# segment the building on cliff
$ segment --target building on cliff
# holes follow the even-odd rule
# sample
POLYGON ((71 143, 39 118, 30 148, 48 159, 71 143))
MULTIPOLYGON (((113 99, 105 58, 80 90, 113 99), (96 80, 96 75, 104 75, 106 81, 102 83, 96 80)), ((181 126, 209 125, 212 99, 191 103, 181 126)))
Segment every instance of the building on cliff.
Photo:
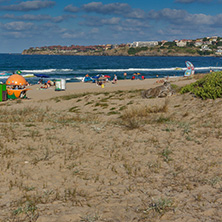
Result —
POLYGON ((129 46, 132 47, 152 47, 158 45, 158 41, 145 41, 141 42, 143 41, 137 41, 139 42, 134 42, 129 46))

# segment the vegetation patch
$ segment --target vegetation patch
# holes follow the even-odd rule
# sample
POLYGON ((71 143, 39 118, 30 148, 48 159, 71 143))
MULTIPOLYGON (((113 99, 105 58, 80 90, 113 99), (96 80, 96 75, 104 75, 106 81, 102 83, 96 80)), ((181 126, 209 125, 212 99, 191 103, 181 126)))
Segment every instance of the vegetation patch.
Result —
POLYGON ((50 111, 47 109, 41 109, 34 107, 28 107, 30 106, 19 109, 9 109, 11 110, 5 109, 1 109, 0 112, 0 122, 6 122, 10 123, 21 122, 26 122, 24 123, 31 122, 43 122, 47 117, 47 111, 50 111))
POLYGON ((172 91, 173 89, 175 92, 179 92, 181 89, 178 85, 174 84, 171 84, 172 91))
POLYGON ((99 106, 103 108, 107 108, 109 105, 106 103, 96 103, 95 105, 96 107, 99 106))
POLYGON ((143 51, 147 51, 148 49, 148 47, 138 47, 134 48, 132 47, 128 50, 128 54, 130 55, 134 55, 139 52, 143 51))
POLYGON ((205 100, 206 99, 212 99, 221 98, 222 96, 222 72, 216 72, 208 74, 201 79, 198 80, 194 83, 192 83, 182 88, 180 92, 183 94, 188 92, 192 93, 196 96, 201 98, 205 100))
POLYGON ((78 106, 75 106, 71 108, 70 107, 69 112, 78 112, 79 110, 78 106))
POLYGON ((60 102, 62 100, 69 100, 83 97, 90 94, 91 93, 82 93, 78 94, 75 94, 62 96, 56 97, 51 99, 54 100, 57 102, 60 102))
POLYGON ((165 198, 161 198, 157 200, 152 202, 146 210, 144 210, 144 213, 150 213, 148 212, 153 211, 157 213, 162 215, 167 212, 171 210, 172 210, 172 200, 165 198))
MULTIPOLYGON (((127 128, 132 129, 138 128, 142 125, 147 122, 147 117, 150 117, 150 114, 166 113, 168 109, 168 100, 166 100, 164 104, 161 106, 155 106, 151 107, 143 106, 135 108, 128 109, 124 111, 120 118, 122 120, 122 124, 126 126, 127 128)), ((149 118, 148 122, 151 122, 151 118, 149 118)), ((167 120, 168 122, 168 119, 167 120)))
POLYGON ((110 111, 110 113, 109 111, 107 115, 114 115, 121 114, 119 112, 115 111, 110 111))

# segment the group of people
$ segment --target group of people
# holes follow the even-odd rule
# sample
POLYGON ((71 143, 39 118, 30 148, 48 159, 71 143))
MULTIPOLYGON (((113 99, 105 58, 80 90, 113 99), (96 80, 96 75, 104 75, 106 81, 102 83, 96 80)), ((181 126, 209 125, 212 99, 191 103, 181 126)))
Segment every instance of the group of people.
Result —
MULTIPOLYGON (((95 81, 97 85, 102 86, 104 86, 105 83, 110 81, 107 79, 111 77, 109 75, 108 78, 105 78, 105 75, 103 80, 101 77, 100 79, 99 77, 97 81, 95 81)), ((143 75, 140 74, 142 73, 134 73, 132 76, 131 80, 139 79, 144 80, 145 78, 145 76, 143 75)), ((116 84, 118 79, 117 75, 115 73, 112 81, 112 84, 116 84)), ((127 79, 127 74, 125 71, 123 74, 124 79, 127 79)), ((84 78, 84 79, 86 78, 90 78, 90 80, 92 80, 89 75, 90 74, 86 74, 84 78)))
POLYGON ((141 76, 141 80, 144 80, 145 78, 145 76, 143 75, 140 74, 142 73, 134 73, 131 79, 131 80, 140 79, 140 75, 141 76))
POLYGON ((23 85, 13 85, 11 88, 11 89, 16 90, 26 89, 25 88, 25 86, 23 85))
POLYGON ((41 87, 39 88, 43 89, 46 89, 56 84, 52 81, 50 80, 46 81, 48 82, 43 82, 43 81, 41 78, 38 82, 39 85, 40 83, 41 87))
MULTIPOLYGON (((145 78, 145 76, 143 75, 140 74, 142 73, 135 73, 137 72, 133 73, 132 78, 131 76, 131 80, 139 79, 144 80, 145 78)), ((127 73, 125 72, 123 73, 124 79, 127 79, 127 73)), ((114 80, 116 78, 117 79, 116 75, 114 75, 114 80)))

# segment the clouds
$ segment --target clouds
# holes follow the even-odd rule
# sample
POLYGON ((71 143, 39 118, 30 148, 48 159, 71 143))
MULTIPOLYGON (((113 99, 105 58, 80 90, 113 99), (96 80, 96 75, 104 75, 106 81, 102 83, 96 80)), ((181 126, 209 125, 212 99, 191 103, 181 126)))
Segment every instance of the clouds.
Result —
POLYGON ((143 10, 139 9, 132 9, 130 5, 126 3, 116 3, 104 4, 101 2, 90 2, 90 3, 82 5, 82 6, 78 8, 78 7, 71 5, 66 6, 64 10, 67 12, 78 13, 76 12, 94 13, 104 15, 118 15, 129 18, 144 18, 145 13, 143 10))
POLYGON ((113 3, 104 5, 102 2, 90 2, 92 3, 85 4, 82 6, 82 10, 84 10, 86 12, 93 12, 101 14, 121 14, 123 15, 132 11, 131 7, 128 4, 124 3, 113 3))
POLYGON ((166 8, 158 11, 152 10, 147 15, 149 19, 157 20, 161 20, 177 22, 177 23, 182 21, 186 17, 188 16, 188 12, 184 10, 181 10, 173 9, 166 8))
POLYGON ((167 23, 171 25, 178 26, 179 30, 181 26, 183 28, 186 27, 186 28, 193 27, 198 28, 198 26, 202 26, 212 25, 215 23, 217 16, 212 16, 204 14, 193 14, 189 13, 185 10, 180 10, 174 9, 167 8, 157 11, 155 11, 153 10, 148 13, 148 17, 151 19, 158 21, 164 21, 167 25, 167 23))
MULTIPOLYGON (((148 29, 154 28, 152 31, 162 24, 163 27, 155 32, 163 31, 164 27, 172 29, 174 28, 180 30, 182 26, 188 29, 192 29, 188 26, 199 28, 198 26, 220 24, 220 17, 203 14, 192 14, 185 10, 180 9, 166 8, 159 10, 146 10, 142 8, 132 8, 129 4, 117 2, 106 4, 102 2, 97 2, 93 1, 86 4, 83 4, 78 7, 71 4, 65 5, 62 9, 66 14, 55 16, 40 14, 25 14, 21 15, 7 14, 0 16, 1 19, 8 19, 17 21, 38 22, 43 22, 45 21, 55 23, 61 23, 70 19, 78 19, 78 24, 76 26, 80 25, 81 28, 88 27, 96 28, 100 27, 104 27, 121 30, 124 32, 135 29, 135 30, 148 33, 148 29)), ((23 1, 17 4, 5 5, 0 7, 2 10, 26 12, 29 11, 40 10, 56 6, 56 2, 47 0, 46 1, 34 0, 32 1, 23 1)), ((174 2, 181 3, 210 2, 210 0, 174 0, 174 2)))
POLYGON ((119 17, 105 18, 98 17, 94 16, 85 16, 84 15, 85 21, 84 21, 79 24, 83 25, 95 27, 98 26, 98 27, 100 26, 109 25, 107 26, 113 25, 111 26, 116 25, 118 25, 120 23, 121 19, 119 17))
POLYGON ((74 15, 65 15, 54 17, 53 17, 49 15, 39 14, 40 15, 26 14, 20 16, 16 16, 13 14, 6 14, 2 16, 0 16, 1 19, 10 19, 15 20, 32 21, 50 21, 54 23, 59 23, 65 20, 72 18, 76 18, 76 16, 74 15))
POLYGON ((80 38, 84 38, 85 33, 83 32, 74 32, 68 31, 70 32, 64 32, 61 36, 61 38, 66 39, 73 39, 80 38))
POLYGON ((143 0, 138 0, 135 2, 125 3, 122 1, 103 0, 95 1, 86 0, 82 1, 41 0, 0 0, 0 30, 2 34, 0 37, 0 41, 4 38, 7 42, 7 35, 11 39, 24 39, 39 46, 58 43, 62 45, 79 44, 89 45, 93 42, 97 44, 110 43, 120 43, 136 41, 161 40, 165 39, 169 40, 185 38, 192 38, 192 36, 213 35, 222 27, 222 15, 219 9, 219 0, 171 0, 167 1, 157 0, 147 3, 143 0), (218 6, 218 11, 212 10, 210 15, 209 7, 218 6), (198 14, 195 6, 198 5, 198 14))
POLYGON ((153 10, 148 13, 148 17, 151 19, 158 21, 164 21, 164 22, 169 24, 170 25, 178 26, 179 29, 184 27, 189 28, 194 27, 197 29, 202 26, 206 27, 214 25, 213 26, 222 22, 220 22, 221 18, 221 14, 215 15, 215 16, 203 14, 204 13, 198 14, 191 14, 184 10, 181 10, 173 9, 166 8, 158 11, 153 10))
POLYGON ((124 3, 114 3, 106 4, 106 5, 101 2, 92 2, 83 5, 79 8, 71 4, 65 7, 64 10, 67 12, 72 12, 74 13, 82 11, 88 13, 96 13, 105 15, 112 14, 123 14, 128 13, 132 11, 131 7, 128 4, 124 3))
POLYGON ((64 11, 69 12, 75 13, 80 11, 80 9, 79 8, 74 6, 70 4, 71 5, 66 6, 64 9, 64 11))
POLYGON ((0 10, 9 11, 28 11, 39 10, 45 8, 51 7, 55 5, 55 2, 53 1, 40 1, 36 0, 36 1, 25 1, 18 4, 14 4, 5 6, 0 6, 0 10))
POLYGON ((11 23, 7 23, 2 26, 5 30, 11 31, 15 32, 13 31, 23 31, 29 29, 30 29, 34 26, 33 23, 17 22, 9 22, 11 23))
POLYGON ((204 14, 192 14, 185 10, 179 9, 164 8, 160 10, 152 10, 146 11, 142 9, 134 9, 129 5, 124 3, 120 3, 104 4, 101 2, 90 2, 92 3, 85 4, 78 8, 71 5, 65 9, 68 12, 73 12, 77 13, 80 12, 88 14, 81 17, 85 20, 78 23, 82 26, 95 27, 106 27, 110 29, 114 30, 123 34, 127 33, 131 35, 133 32, 141 33, 148 38, 151 34, 149 32, 156 33, 156 35, 167 33, 168 36, 169 34, 168 30, 171 30, 172 36, 181 35, 181 36, 185 33, 193 32, 193 30, 200 31, 202 32, 204 26, 206 28, 219 23, 217 16, 212 16, 204 14))

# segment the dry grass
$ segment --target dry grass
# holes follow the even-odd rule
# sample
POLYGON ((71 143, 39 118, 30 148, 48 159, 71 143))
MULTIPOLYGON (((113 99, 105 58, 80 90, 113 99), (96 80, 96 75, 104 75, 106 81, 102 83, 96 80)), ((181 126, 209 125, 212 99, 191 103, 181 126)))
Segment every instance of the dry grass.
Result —
POLYGON ((200 74, 196 74, 192 77, 196 80, 202 79, 205 75, 206 77, 206 74, 204 74, 198 73, 200 74))
POLYGON ((43 221, 141 221, 220 221, 222 217, 221 208, 222 175, 220 171, 222 159, 221 146, 222 135, 221 130, 222 123, 221 118, 222 103, 220 99, 213 101, 203 101, 193 98, 189 95, 184 96, 180 95, 173 96, 167 99, 157 99, 145 100, 140 98, 139 91, 129 92, 121 91, 113 93, 84 94, 64 99, 60 98, 29 106, 27 102, 13 103, 9 106, 1 107, 0 114, 0 168, 1 172, 0 189, 0 221, 43 221), (108 104, 108 107, 96 106, 97 110, 94 110, 97 103, 102 104, 108 104), (111 116, 108 112, 117 112, 111 116), (122 130, 126 128, 131 130, 122 130))
MULTIPOLYGON (((150 114, 167 113, 168 109, 168 105, 169 101, 166 99, 164 104, 161 106, 146 106, 132 107, 128 109, 124 110, 120 118, 121 120, 121 124, 125 126, 129 129, 133 129, 138 128, 143 125, 143 124, 152 122, 153 120, 153 115, 150 114)), ((159 117, 157 121, 160 120, 161 117, 159 117)))
POLYGON ((9 122, 7 123, 24 122, 42 122, 46 119, 48 110, 48 108, 46 109, 41 109, 34 107, 23 107, 25 108, 9 109, 1 109, 0 112, 0 122, 5 122, 3 123, 9 122))

